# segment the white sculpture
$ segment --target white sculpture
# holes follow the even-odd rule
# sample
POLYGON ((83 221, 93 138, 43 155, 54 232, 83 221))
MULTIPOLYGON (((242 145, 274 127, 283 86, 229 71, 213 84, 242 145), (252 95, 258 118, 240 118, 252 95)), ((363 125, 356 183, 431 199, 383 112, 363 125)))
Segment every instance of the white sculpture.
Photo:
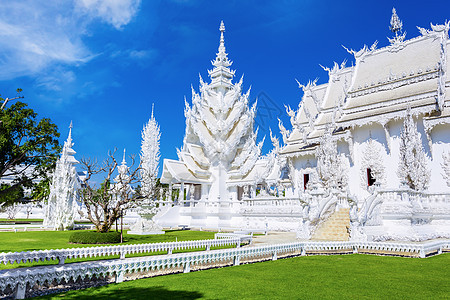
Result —
POLYGON ((113 196, 110 204, 113 208, 121 199, 127 199, 129 195, 133 193, 134 191, 130 184, 130 180, 129 169, 126 162, 126 150, 124 149, 123 155, 123 159, 120 166, 117 167, 118 173, 114 180, 115 182, 112 190, 113 196))
POLYGON ((385 177, 385 172, 384 161, 383 157, 381 153, 384 151, 383 146, 379 142, 375 141, 370 137, 363 152, 360 171, 361 180, 361 184, 364 188, 368 188, 368 176, 370 176, 380 185, 384 183, 385 177))
POLYGON ((405 117, 400 142, 400 157, 398 171, 398 175, 403 183, 415 190, 423 190, 427 188, 429 183, 430 173, 428 169, 424 151, 422 144, 421 136, 417 131, 416 125, 411 114, 411 108, 408 106, 405 117))
POLYGON ((155 194, 156 180, 158 175, 160 154, 160 128, 154 116, 153 105, 152 110, 151 116, 148 122, 144 127, 142 131, 142 138, 140 160, 141 158, 141 176, 142 192, 144 196, 151 200, 156 196, 155 194))
POLYGON ((317 149, 315 154, 317 159, 317 166, 318 174, 321 180, 326 188, 337 188, 338 186, 342 188, 346 186, 347 180, 347 176, 343 160, 339 154, 338 154, 336 141, 333 138, 331 132, 331 128, 328 128, 320 140, 320 144, 317 149))
POLYGON ((62 230, 71 229, 74 224, 74 218, 77 211, 77 190, 79 187, 79 183, 77 173, 74 165, 79 162, 73 157, 76 152, 72 149, 73 145, 71 134, 72 128, 72 122, 69 128, 69 134, 67 139, 64 144, 61 156, 57 162, 50 187, 50 192, 45 212, 44 223, 43 221, 44 226, 50 227, 56 230, 62 230))
POLYGON ((448 152, 442 154, 443 161, 442 164, 441 163, 444 173, 442 174, 446 182, 448 187, 449 186, 450 188, 450 152, 448 152))
POLYGON ((138 219, 136 223, 131 226, 129 231, 127 232, 128 234, 141 235, 165 234, 165 232, 163 231, 161 226, 157 225, 154 221, 141 218, 139 219, 138 219))

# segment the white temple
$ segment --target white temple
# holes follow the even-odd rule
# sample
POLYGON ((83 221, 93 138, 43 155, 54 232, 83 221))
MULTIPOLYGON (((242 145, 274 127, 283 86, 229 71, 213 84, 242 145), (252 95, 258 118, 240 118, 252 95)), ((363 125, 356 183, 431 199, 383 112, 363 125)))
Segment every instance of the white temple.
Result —
POLYGON ((291 120, 292 129, 288 130, 279 122, 284 146, 278 147, 278 141, 272 137, 274 150, 264 158, 260 156, 261 143, 257 143, 253 125, 256 103, 252 108, 248 107, 249 92, 241 94, 242 80, 233 84, 234 71, 229 69, 231 64, 225 51, 222 22, 219 51, 209 74, 212 82, 206 84, 200 77, 200 94, 193 91, 192 104, 185 103, 186 131, 182 149, 178 151, 179 161, 165 159, 161 181, 180 191, 177 205, 161 211, 157 218, 159 224, 176 226, 182 224, 195 227, 266 228, 270 230, 297 231, 299 239, 334 240, 423 240, 450 236, 450 77, 448 23, 441 25, 431 25, 431 29, 419 28, 420 36, 407 40, 398 17, 394 9, 390 28, 394 34, 386 47, 377 49, 377 43, 357 51, 346 49, 356 60, 348 68, 345 62, 325 69, 329 75, 328 82, 320 85, 315 81, 300 86, 304 93, 297 110, 286 108, 291 120))
MULTIPOLYGON (((251 108, 248 106, 250 90, 243 94, 242 90, 243 78, 237 83, 231 82, 236 72, 229 68, 232 63, 228 58, 225 47, 224 38, 225 27, 222 21, 220 28, 221 34, 219 48, 216 57, 212 62, 214 68, 208 72, 211 79, 211 83, 205 83, 200 76, 200 94, 192 90, 192 104, 185 103, 186 130, 182 148, 178 153, 179 161, 164 159, 161 181, 170 185, 170 190, 174 187, 179 190, 178 199, 179 203, 188 200, 190 208, 172 221, 199 226, 231 226, 238 221, 236 211, 229 209, 232 204, 250 195, 254 198, 256 191, 256 184, 263 178, 269 179, 274 163, 269 158, 260 159, 262 142, 256 143, 257 133, 253 127, 256 109, 256 102, 251 108)), ((278 176, 273 176, 275 181, 278 176)))

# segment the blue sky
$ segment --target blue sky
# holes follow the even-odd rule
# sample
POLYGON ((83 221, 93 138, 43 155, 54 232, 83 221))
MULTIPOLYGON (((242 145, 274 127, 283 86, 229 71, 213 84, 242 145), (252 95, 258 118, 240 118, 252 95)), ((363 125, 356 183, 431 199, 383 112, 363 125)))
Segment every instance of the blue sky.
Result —
MULTIPOLYGON (((420 35, 416 26, 430 28, 430 22, 441 24, 450 18, 450 3, 446 1, 222 1, 169 0, 165 1, 114 0, 106 1, 94 0, 40 1, 10 0, 0 2, 0 92, 3 97, 14 96, 16 88, 22 88, 25 101, 42 117, 49 117, 58 125, 62 143, 66 138, 70 120, 74 123, 73 136, 78 157, 96 157, 100 160, 106 158, 108 150, 126 148, 128 153, 139 154, 142 128, 150 116, 152 103, 155 103, 155 116, 161 127, 161 158, 176 158, 176 148, 181 146, 185 129, 184 98, 191 99, 191 83, 198 92, 199 72, 205 80, 219 44, 219 24, 222 19, 226 26, 225 43, 238 79, 244 74, 244 90, 252 86, 251 99, 259 98, 256 122, 260 128, 258 140, 267 135, 270 126, 278 135, 277 116, 290 128, 283 104, 297 107, 302 95, 295 78, 302 84, 319 77, 318 84, 327 81, 327 74, 318 64, 331 67, 334 61, 340 63, 346 58, 351 65, 353 57, 344 50, 341 45, 357 50, 378 40, 378 47, 386 46, 391 33, 388 28, 392 7, 395 6, 409 38, 420 35)), ((272 145, 267 137, 263 151, 268 152, 272 145)))

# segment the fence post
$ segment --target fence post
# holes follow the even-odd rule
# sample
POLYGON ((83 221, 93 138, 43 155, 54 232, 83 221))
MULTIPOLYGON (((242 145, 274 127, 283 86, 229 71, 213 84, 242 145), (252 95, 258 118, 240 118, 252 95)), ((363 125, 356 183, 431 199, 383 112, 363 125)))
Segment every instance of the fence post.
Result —
POLYGON ((172 247, 168 248, 167 254, 169 255, 172 254, 173 249, 171 248, 172 247))
POLYGON ((189 273, 190 271, 190 262, 186 262, 183 269, 183 273, 189 273))
POLYGON ((17 284, 14 294, 14 298, 17 299, 25 299, 26 287, 26 282, 21 282, 17 284))
POLYGON ((121 251, 120 254, 120 259, 125 259, 126 251, 121 251))
POLYGON ((305 256, 306 254, 305 248, 303 247, 301 247, 301 256, 305 256))
POLYGON ((124 276, 123 271, 118 271, 118 273, 116 273, 115 280, 116 283, 120 283, 123 282, 124 276))
POLYGON ((272 254, 272 259, 273 261, 277 260, 277 251, 274 251, 272 254))
POLYGON ((234 257, 233 264, 235 266, 240 265, 240 257, 237 253, 234 257))
POLYGON ((426 256, 425 252, 423 248, 421 248, 419 252, 419 257, 421 258, 425 258, 426 256))
POLYGON ((65 263, 65 261, 66 257, 64 256, 58 256, 58 264, 61 265, 65 263))

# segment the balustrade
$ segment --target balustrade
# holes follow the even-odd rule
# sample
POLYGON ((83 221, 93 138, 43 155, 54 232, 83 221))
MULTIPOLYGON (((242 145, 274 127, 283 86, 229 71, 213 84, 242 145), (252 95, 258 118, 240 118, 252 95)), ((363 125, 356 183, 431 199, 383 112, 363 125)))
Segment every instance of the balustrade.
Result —
MULTIPOLYGON (((345 253, 356 253, 360 251, 371 251, 379 253, 388 253, 395 252, 415 254, 422 258, 432 252, 439 254, 445 249, 450 249, 450 240, 439 240, 423 243, 374 242, 300 242, 281 244, 276 244, 251 247, 226 249, 200 252, 194 252, 166 255, 87 262, 55 266, 45 266, 4 270, 0 271, 0 290, 4 291, 9 287, 16 290, 15 298, 24 298, 27 285, 33 286, 37 283, 54 282, 59 283, 65 281, 89 278, 93 276, 115 276, 117 282, 123 281, 125 273, 143 272, 182 266, 184 273, 190 272, 192 267, 198 264, 213 263, 231 261, 233 265, 239 265, 243 259, 268 256, 275 261, 282 254, 293 254, 305 255, 309 252, 323 252, 340 254, 345 253)), ((228 237, 212 241, 234 241, 233 237, 228 237)))

